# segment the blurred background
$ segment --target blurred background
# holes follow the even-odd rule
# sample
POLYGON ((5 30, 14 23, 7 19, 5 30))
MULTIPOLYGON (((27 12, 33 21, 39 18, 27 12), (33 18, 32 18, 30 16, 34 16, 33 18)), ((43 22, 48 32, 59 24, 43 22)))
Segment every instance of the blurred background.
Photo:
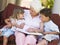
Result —
MULTIPOLYGON (((23 6, 30 8, 29 7, 29 3, 33 0, 0 0, 0 10, 2 10, 10 3, 15 4, 21 6, 19 5, 23 6), (22 4, 23 4, 24 5, 22 5, 22 4)), ((54 0, 40 0, 42 5, 42 6, 50 8, 52 8, 54 3, 54 0)))
MULTIPOLYGON (((9 3, 16 4, 16 5, 25 7, 29 8, 29 5, 32 0, 0 0, 0 11, 4 10, 4 9, 9 3)), ((40 0, 42 6, 47 8, 51 8, 53 13, 55 13, 60 14, 60 7, 59 3, 60 5, 60 0, 40 0)))

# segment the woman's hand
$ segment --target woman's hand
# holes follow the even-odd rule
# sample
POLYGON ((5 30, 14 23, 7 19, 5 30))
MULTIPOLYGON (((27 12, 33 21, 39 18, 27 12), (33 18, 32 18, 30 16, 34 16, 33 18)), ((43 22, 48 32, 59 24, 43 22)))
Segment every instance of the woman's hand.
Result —
POLYGON ((32 28, 28 28, 27 31, 30 32, 41 33, 43 33, 40 29, 32 28))
POLYGON ((27 31, 30 32, 35 32, 37 31, 33 28, 28 28, 27 31))

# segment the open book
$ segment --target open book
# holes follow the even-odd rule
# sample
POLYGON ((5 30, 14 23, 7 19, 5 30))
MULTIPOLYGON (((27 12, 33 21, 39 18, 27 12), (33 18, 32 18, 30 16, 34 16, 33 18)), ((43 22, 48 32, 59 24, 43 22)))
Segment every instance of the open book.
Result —
POLYGON ((51 42, 53 40, 58 38, 59 36, 52 34, 47 34, 44 36, 42 37, 51 42))
POLYGON ((17 28, 16 30, 26 34, 35 35, 44 35, 42 33, 38 33, 28 32, 25 30, 24 30, 17 28))

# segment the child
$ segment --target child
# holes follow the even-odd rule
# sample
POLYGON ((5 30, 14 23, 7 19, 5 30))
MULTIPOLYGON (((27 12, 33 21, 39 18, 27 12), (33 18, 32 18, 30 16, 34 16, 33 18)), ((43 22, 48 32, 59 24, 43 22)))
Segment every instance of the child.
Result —
POLYGON ((24 22, 24 20, 22 20, 23 19, 23 13, 24 13, 23 9, 20 8, 15 8, 13 12, 13 15, 8 18, 8 19, 5 19, 5 23, 8 24, 5 26, 0 31, 1 36, 3 36, 5 38, 3 39, 4 41, 3 41, 3 45, 7 45, 8 38, 10 35, 14 34, 14 31, 15 31, 16 27, 20 27, 21 22, 24 22), (18 14, 21 13, 22 14, 22 16, 18 14), (19 20, 21 18, 21 20, 19 20), (21 20, 22 20, 22 21, 21 20))
POLYGON ((21 22, 23 25, 25 23, 24 14, 24 10, 21 8, 15 8, 13 14, 12 19, 11 17, 12 22, 11 20, 12 24, 12 26, 11 30, 16 31, 18 27, 21 31, 22 30, 24 26, 22 27, 20 26, 21 22))
MULTIPOLYGON (((24 19, 24 10, 22 8, 16 8, 16 9, 14 9, 13 15, 11 19, 12 21, 11 22, 12 22, 12 27, 11 30, 15 31, 15 37, 16 39, 15 40, 16 40, 16 45, 18 45, 17 43, 17 40, 19 43, 21 43, 19 40, 21 39, 21 42, 24 37, 21 36, 21 34, 20 35, 21 37, 19 38, 18 34, 19 35, 19 33, 21 33, 19 30, 23 30, 23 28, 25 24, 25 19, 24 19), (21 38, 22 38, 22 39, 21 38)), ((25 35, 25 34, 24 34, 25 35)), ((19 45, 20 45, 20 44, 19 45)))
POLYGON ((48 42, 50 42, 55 39, 59 39, 59 35, 56 35, 59 33, 59 29, 57 25, 50 19, 50 17, 52 14, 51 10, 47 8, 45 8, 40 11, 42 21, 44 22, 44 32, 43 33, 44 35, 42 40, 39 40, 37 45, 48 45, 48 42))
POLYGON ((5 19, 5 21, 6 25, 1 29, 0 30, 0 36, 3 36, 3 45, 7 45, 8 39, 8 37, 14 33, 12 30, 10 30, 12 26, 10 21, 8 20, 10 19, 5 19))

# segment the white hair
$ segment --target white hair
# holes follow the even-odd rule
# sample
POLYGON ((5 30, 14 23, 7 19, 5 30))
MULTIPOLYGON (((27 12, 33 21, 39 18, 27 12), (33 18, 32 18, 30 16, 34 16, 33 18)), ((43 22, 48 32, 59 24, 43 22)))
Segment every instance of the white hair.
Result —
POLYGON ((40 0, 35 0, 31 1, 31 2, 30 6, 34 8, 34 9, 37 13, 42 9, 42 5, 40 0))

